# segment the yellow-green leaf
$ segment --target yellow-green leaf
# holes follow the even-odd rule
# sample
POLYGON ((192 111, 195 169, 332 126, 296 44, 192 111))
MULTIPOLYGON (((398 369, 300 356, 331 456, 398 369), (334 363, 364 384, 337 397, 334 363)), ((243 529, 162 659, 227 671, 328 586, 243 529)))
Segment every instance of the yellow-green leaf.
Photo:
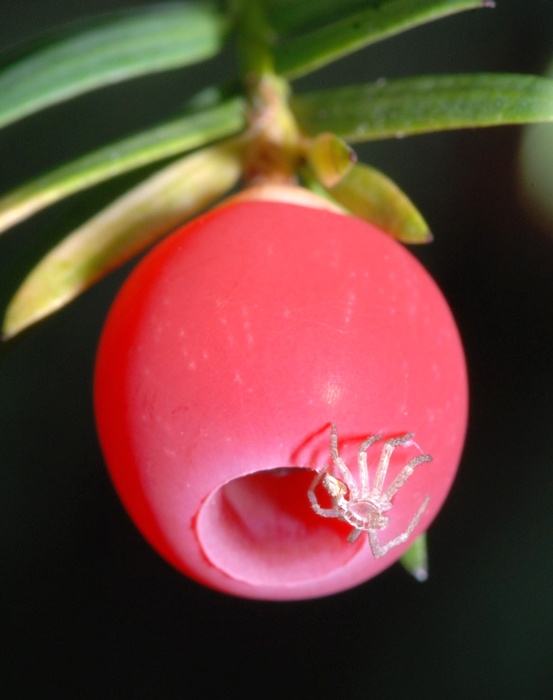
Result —
POLYGON ((51 250, 29 274, 9 304, 3 326, 4 337, 8 338, 64 306, 102 277, 187 219, 197 214, 235 185, 241 175, 241 154, 243 143, 238 137, 210 147, 187 156, 173 163, 127 193, 72 233, 51 250))
POLYGON ((348 174, 336 185, 328 190, 332 198, 354 215, 377 226, 404 243, 426 243, 433 239, 427 224, 418 210, 404 192, 389 178, 379 171, 365 164, 358 163, 352 167, 348 174))
POLYGON ((325 187, 329 188, 334 186, 348 173, 356 159, 356 154, 345 142, 334 135, 329 133, 321 134, 314 139, 308 151, 308 160, 318 179, 325 187))
POLYGON ((245 127, 244 109, 241 99, 236 99, 210 109, 181 117, 102 148, 64 165, 18 188, 0 199, 0 233, 13 226, 44 208, 77 192, 136 168, 197 148, 217 139, 232 135, 245 127))

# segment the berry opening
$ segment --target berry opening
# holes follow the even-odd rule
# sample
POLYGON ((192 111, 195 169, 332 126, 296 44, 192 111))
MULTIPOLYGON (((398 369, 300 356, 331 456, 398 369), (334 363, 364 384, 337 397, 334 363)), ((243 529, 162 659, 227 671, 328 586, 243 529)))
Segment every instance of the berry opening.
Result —
POLYGON ((307 491, 314 477, 314 471, 306 468, 278 468, 254 473, 234 479, 217 488, 204 502, 198 513, 196 524, 196 533, 203 552, 211 564, 232 578, 254 585, 292 585, 323 577, 347 564, 357 554, 363 542, 348 544, 346 540, 351 527, 335 519, 322 518, 314 513, 308 502, 307 491))

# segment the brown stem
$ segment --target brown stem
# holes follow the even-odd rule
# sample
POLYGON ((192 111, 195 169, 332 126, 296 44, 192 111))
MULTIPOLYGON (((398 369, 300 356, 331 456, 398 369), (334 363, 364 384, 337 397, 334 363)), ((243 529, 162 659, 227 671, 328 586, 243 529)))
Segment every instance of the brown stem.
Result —
POLYGON ((273 75, 267 74, 251 81, 249 86, 250 101, 249 120, 252 139, 244 160, 244 179, 249 186, 266 183, 293 185, 297 183, 295 172, 300 164, 305 150, 302 137, 287 104, 288 90, 287 83, 273 75))

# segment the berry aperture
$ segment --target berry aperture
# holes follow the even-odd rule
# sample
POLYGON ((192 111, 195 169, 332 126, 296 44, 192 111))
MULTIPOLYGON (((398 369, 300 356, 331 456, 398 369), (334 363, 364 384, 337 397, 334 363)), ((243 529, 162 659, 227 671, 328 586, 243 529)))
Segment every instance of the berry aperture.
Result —
MULTIPOLYGON (((392 482, 409 461, 426 452, 434 459, 418 467, 396 494, 383 541, 388 542, 406 531, 428 493, 431 497, 411 537, 425 531, 441 507, 454 477, 464 440, 467 411, 467 380, 462 346, 452 315, 439 289, 417 260, 402 246, 377 229, 354 218, 309 207, 280 202, 239 201, 212 211, 176 232, 143 259, 123 287, 109 315, 100 344, 95 377, 95 405, 100 438, 112 479, 129 513, 148 540, 169 562, 197 581, 235 596, 277 600, 310 598, 334 593, 364 582, 392 564, 410 544, 411 538, 376 559, 366 536, 348 544, 351 526, 337 518, 322 518, 313 511, 308 494, 314 478, 329 462, 330 423, 340 426, 340 455, 359 479, 355 466, 359 446, 368 435, 382 434, 385 440, 414 432, 417 437, 392 453, 386 479, 392 482)), ((379 457, 368 453, 368 478, 373 480, 379 457)), ((331 508, 330 498, 320 484, 317 494, 321 507, 331 508)))

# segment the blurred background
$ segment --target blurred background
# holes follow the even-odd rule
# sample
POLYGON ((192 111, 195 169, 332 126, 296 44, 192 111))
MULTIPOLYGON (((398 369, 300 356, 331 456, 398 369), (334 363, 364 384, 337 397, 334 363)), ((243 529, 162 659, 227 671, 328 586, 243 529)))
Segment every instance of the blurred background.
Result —
MULTIPOLYGON (((393 177, 422 210, 436 237, 430 247, 412 249, 439 282, 457 318, 466 349, 471 381, 471 419, 464 458, 447 504, 429 532, 430 578, 424 585, 414 581, 397 565, 357 589, 325 599, 293 603, 268 603, 234 599, 203 588, 174 571, 151 550, 128 519, 110 484, 96 440, 91 405, 91 379, 96 345, 105 315, 130 266, 112 275, 65 310, 0 351, 0 505, 2 670, 0 682, 9 698, 32 698, 46 689, 56 698, 178 698, 213 695, 367 698, 486 698, 538 700, 553 697, 553 388, 553 225, 533 195, 544 184, 530 167, 521 186, 520 153, 523 129, 507 127, 423 136, 359 146, 359 156, 393 177)), ((467 12, 417 29, 355 54, 298 82, 296 90, 428 73, 492 71, 542 73, 553 56, 553 3, 549 0, 498 0, 496 9, 467 12)), ((48 110, 0 132, 0 191, 4 192, 40 172, 173 114, 199 88, 233 73, 231 54, 190 70, 167 73, 99 91, 48 110)), ((31 262, 73 227, 139 178, 136 174, 77 196, 5 234, 0 241, 0 304, 2 309, 31 262)), ((122 0, 20 0, 0 8, 0 48, 9 47, 35 33, 94 13, 141 4, 122 0)))

